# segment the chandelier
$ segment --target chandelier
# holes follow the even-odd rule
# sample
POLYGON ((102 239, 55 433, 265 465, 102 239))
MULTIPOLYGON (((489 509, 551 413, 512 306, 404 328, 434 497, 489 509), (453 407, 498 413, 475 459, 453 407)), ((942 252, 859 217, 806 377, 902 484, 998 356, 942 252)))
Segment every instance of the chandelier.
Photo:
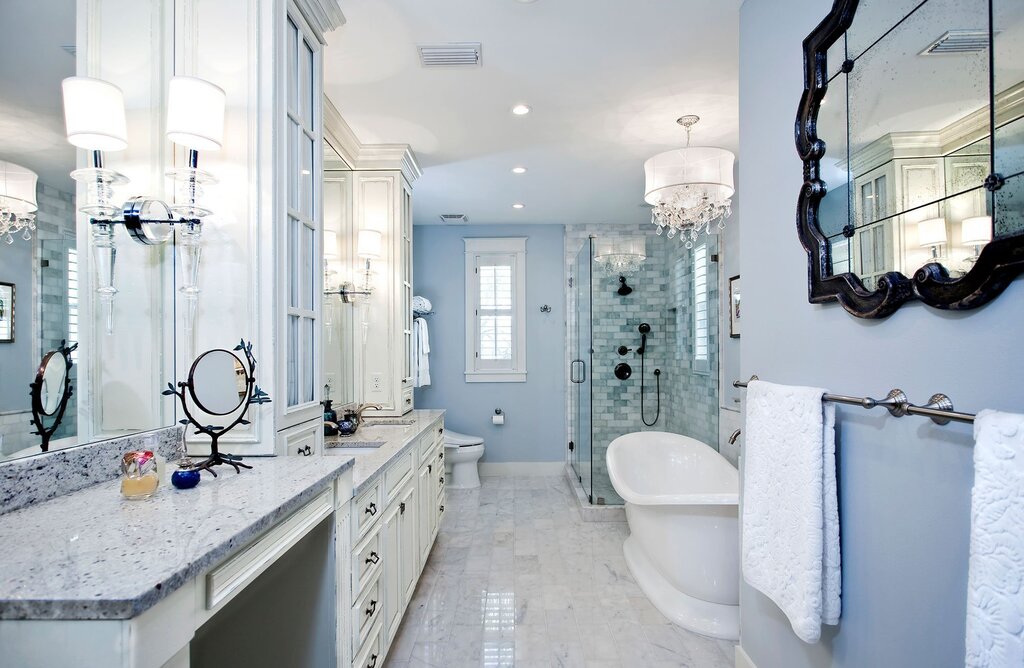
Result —
POLYGON ((594 260, 603 270, 607 275, 631 276, 640 270, 646 258, 646 238, 642 236, 611 239, 599 239, 595 241, 594 260))
POLYGON ((36 189, 37 175, 28 169, 9 162, 0 161, 0 238, 9 245, 14 242, 14 234, 18 232, 25 241, 31 240, 32 232, 35 228, 35 214, 37 210, 36 189))
POLYGON ((734 193, 733 176, 734 154, 728 150, 712 147, 690 147, 690 130, 699 120, 699 116, 687 115, 676 120, 687 130, 687 147, 657 154, 645 162, 645 201, 653 206, 651 222, 656 225, 658 234, 667 233, 668 239, 678 235, 687 248, 691 248, 701 232, 710 233, 711 224, 717 221, 718 228, 725 228, 725 219, 731 214, 731 198, 734 193))

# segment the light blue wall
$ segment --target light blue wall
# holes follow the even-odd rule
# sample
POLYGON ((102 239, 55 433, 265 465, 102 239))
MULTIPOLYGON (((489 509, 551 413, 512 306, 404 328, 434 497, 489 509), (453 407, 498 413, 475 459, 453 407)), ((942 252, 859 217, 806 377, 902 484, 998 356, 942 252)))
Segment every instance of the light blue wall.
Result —
POLYGON ((0 239, 0 282, 13 283, 15 287, 15 330, 13 343, 0 343, 0 413, 19 410, 30 410, 29 383, 33 381, 39 359, 32 340, 33 300, 33 276, 32 271, 33 241, 24 241, 19 234, 15 234, 15 242, 9 246, 0 239))
POLYGON ((429 316, 431 385, 416 390, 416 408, 446 408, 446 424, 450 429, 484 437, 486 446, 483 462, 551 462, 564 460, 566 447, 565 396, 566 371, 564 367, 565 325, 563 248, 564 228, 559 225, 531 225, 469 226, 416 226, 414 233, 414 292, 431 300, 436 315, 429 316), (523 383, 465 383, 465 316, 464 237, 527 236, 527 381, 523 383), (506 412, 506 424, 498 428, 490 422, 496 407, 506 412), (544 303, 553 307, 550 313, 539 312, 544 303))
MULTIPOLYGON (((845 394, 883 396, 892 387, 904 388, 913 402, 924 403, 933 392, 947 392, 959 408, 974 411, 985 407, 1024 411, 1024 361, 1017 334, 1024 325, 1024 286, 1017 280, 997 300, 980 309, 962 313, 939 312, 919 304, 908 305, 886 320, 858 320, 836 305, 812 305, 807 302, 807 263, 793 226, 802 170, 793 145, 794 118, 802 88, 802 40, 830 9, 831 0, 746 0, 740 11, 740 180, 745 211, 741 241, 744 320, 742 342, 742 376, 756 373, 764 380, 826 387, 845 394)), ((970 491, 973 480, 971 429, 966 425, 936 426, 922 418, 893 419, 885 412, 841 406, 838 421, 843 580, 842 622, 817 645, 806 645, 794 636, 786 619, 766 598, 745 585, 742 591, 742 645, 759 668, 844 667, 963 667, 970 491)))

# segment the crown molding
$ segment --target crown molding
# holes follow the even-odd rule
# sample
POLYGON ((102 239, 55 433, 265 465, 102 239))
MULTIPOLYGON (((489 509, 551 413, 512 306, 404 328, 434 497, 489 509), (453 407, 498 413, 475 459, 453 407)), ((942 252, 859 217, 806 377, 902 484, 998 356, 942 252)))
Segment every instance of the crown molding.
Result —
POLYGON ((326 44, 325 35, 345 24, 346 20, 343 14, 338 0, 291 0, 300 11, 321 44, 326 44))
POLYGON ((369 144, 361 146, 355 168, 359 170, 400 170, 410 185, 423 175, 414 153, 408 144, 369 144))

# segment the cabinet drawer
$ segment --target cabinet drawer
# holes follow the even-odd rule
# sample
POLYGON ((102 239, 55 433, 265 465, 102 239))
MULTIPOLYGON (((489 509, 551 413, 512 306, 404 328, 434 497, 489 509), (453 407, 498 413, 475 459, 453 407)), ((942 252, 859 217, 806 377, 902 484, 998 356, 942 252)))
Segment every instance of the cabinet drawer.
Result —
POLYGON ((353 596, 358 597, 364 590, 366 586, 379 572, 379 564, 381 559, 380 530, 378 525, 363 541, 356 549, 353 554, 352 572, 353 596))
POLYGON ((376 577, 366 588, 362 595, 358 597, 352 611, 352 626, 354 646, 359 647, 365 642, 377 620, 382 618, 383 601, 381 595, 380 578, 376 577))
POLYGON ((206 606, 211 610, 229 600, 278 559, 319 523, 334 512, 334 497, 332 488, 328 488, 250 545, 215 568, 207 576, 206 606))
POLYGON ((416 447, 411 448, 396 461, 388 467, 383 476, 385 504, 389 504, 399 492, 406 481, 413 474, 413 464, 416 453, 416 447))
POLYGON ((370 489, 366 490, 358 496, 352 508, 353 522, 353 535, 357 542, 374 525, 383 513, 384 509, 379 494, 379 482, 374 482, 370 489))
POLYGON ((409 387, 403 391, 399 411, 403 414, 413 410, 413 389, 409 387))
POLYGON ((321 420, 315 420, 279 432, 278 437, 279 447, 287 456, 312 456, 322 454, 323 429, 321 420))
POLYGON ((375 625, 365 641, 356 655, 352 668, 382 668, 383 664, 384 643, 383 630, 383 624, 382 622, 375 625))

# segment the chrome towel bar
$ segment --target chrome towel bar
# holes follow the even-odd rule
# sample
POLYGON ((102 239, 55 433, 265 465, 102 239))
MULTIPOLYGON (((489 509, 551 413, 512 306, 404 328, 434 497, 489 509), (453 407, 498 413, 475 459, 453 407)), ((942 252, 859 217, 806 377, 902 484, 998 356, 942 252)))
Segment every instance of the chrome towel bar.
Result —
MULTIPOLYGON (((884 399, 874 399, 870 397, 858 397, 828 393, 822 394, 822 401, 859 406, 866 409, 885 407, 893 417, 902 417, 906 415, 917 415, 927 417, 937 424, 944 425, 952 421, 974 423, 975 414, 954 411, 953 402, 943 393, 934 394, 925 405, 917 405, 910 403, 906 394, 901 389, 892 389, 884 399)), ((746 388, 749 381, 738 381, 733 381, 733 387, 746 388)), ((755 374, 750 380, 759 380, 755 374)))

